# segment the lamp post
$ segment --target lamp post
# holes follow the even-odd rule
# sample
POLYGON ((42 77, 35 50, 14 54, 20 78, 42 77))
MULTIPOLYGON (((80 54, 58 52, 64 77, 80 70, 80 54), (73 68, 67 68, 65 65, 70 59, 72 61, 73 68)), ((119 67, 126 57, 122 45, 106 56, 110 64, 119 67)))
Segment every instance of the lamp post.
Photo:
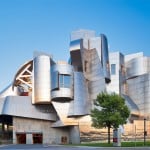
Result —
POLYGON ((146 118, 144 118, 144 147, 146 144, 146 138, 147 134, 146 127, 146 118))

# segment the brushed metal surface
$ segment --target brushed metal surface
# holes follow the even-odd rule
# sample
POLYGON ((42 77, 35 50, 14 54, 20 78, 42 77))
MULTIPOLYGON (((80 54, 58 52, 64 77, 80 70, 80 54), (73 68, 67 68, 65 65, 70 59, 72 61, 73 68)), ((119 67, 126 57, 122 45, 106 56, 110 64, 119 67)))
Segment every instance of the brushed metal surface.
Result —
POLYGON ((146 115, 146 116, 150 117, 150 58, 142 55, 142 53, 128 55, 127 60, 124 55, 119 52, 112 53, 108 53, 108 45, 106 36, 103 34, 97 37, 94 31, 80 30, 76 32, 72 32, 70 44, 70 57, 69 64, 63 61, 55 62, 50 55, 47 55, 43 53, 38 53, 34 58, 23 65, 19 68, 13 80, 12 84, 0 93, 0 115, 7 115, 37 119, 53 121, 53 127, 59 127, 74 126, 78 125, 80 129, 87 130, 86 125, 89 126, 91 125, 90 111, 93 107, 93 101, 99 93, 106 90, 110 92, 116 92, 124 97, 127 105, 131 111, 131 117, 135 116, 139 118, 146 115), (110 75, 109 65, 115 65, 115 73, 110 75), (27 91, 29 95, 32 94, 32 97, 27 95, 25 96, 18 96, 27 91), (65 85, 65 78, 68 79, 68 85, 65 85))
POLYGON ((51 98, 52 100, 59 101, 69 100, 73 99, 73 70, 72 66, 67 63, 58 63, 52 66, 52 76, 51 80, 54 80, 52 79, 55 78, 56 83, 55 83, 52 81, 53 85, 52 84, 51 98), (60 85, 60 76, 63 76, 64 78, 68 76, 70 80, 70 81, 69 85, 65 86, 67 85, 60 85), (59 87, 57 89, 55 85, 55 84, 59 87), (53 88, 54 87, 56 88, 53 88))
POLYGON ((31 101, 31 97, 29 96, 7 96, 6 98, 0 99, 0 106, 1 111, 0 115, 8 115, 22 117, 32 118, 46 120, 50 120, 55 121, 56 119, 56 113, 52 105, 43 105, 45 104, 39 105, 32 105, 31 101))
POLYGON ((126 74, 127 78, 132 78, 143 74, 147 72, 147 59, 144 57, 137 57, 139 58, 135 58, 126 63, 126 67, 127 73, 126 71, 127 75, 126 74))
POLYGON ((90 113, 91 103, 89 97, 88 91, 88 87, 85 79, 83 73, 79 72, 74 72, 74 99, 71 104, 69 110, 68 116, 81 116, 86 115, 90 113))
POLYGON ((45 55, 40 55, 34 58, 34 64, 33 68, 34 70, 33 75, 34 73, 33 83, 34 87, 33 98, 32 96, 33 101, 31 101, 35 104, 42 103, 50 103, 51 100, 50 95, 51 84, 50 83, 50 57, 45 55))
POLYGON ((104 75, 107 83, 111 82, 110 81, 110 70, 109 57, 108 48, 108 44, 106 36, 103 34, 100 35, 101 39, 101 58, 103 69, 104 75))

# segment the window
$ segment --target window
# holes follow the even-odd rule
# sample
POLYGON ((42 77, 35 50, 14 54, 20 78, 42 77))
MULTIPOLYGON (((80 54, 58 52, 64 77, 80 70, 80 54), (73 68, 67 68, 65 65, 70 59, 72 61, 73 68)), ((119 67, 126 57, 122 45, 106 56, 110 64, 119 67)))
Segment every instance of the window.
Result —
POLYGON ((115 75, 116 73, 116 64, 111 64, 111 75, 115 75))
POLYGON ((59 86, 58 81, 58 76, 59 74, 57 70, 56 72, 52 72, 51 79, 51 89, 54 90, 58 90, 59 86))
POLYGON ((121 66, 121 72, 124 77, 125 74, 125 68, 122 64, 121 66))
POLYGON ((108 72, 110 69, 109 61, 106 62, 106 68, 108 72))
POLYGON ((59 87, 61 87, 70 88, 71 86, 71 76, 69 75, 63 74, 59 74, 59 87))
POLYGON ((85 73, 87 70, 87 66, 88 62, 86 61, 84 61, 84 69, 85 73))

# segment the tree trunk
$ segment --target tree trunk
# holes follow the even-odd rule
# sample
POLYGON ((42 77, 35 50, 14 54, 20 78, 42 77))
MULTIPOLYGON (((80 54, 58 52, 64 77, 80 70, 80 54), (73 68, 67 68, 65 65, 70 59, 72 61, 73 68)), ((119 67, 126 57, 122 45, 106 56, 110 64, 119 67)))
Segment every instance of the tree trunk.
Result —
POLYGON ((108 144, 110 144, 110 127, 108 127, 108 144))

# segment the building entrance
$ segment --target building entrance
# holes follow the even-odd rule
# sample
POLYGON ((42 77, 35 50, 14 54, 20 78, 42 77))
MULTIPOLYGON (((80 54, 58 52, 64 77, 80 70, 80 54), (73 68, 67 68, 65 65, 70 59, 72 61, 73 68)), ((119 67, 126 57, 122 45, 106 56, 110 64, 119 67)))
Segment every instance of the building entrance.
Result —
POLYGON ((0 115, 0 141, 3 145, 4 142, 4 144, 8 143, 8 144, 12 143, 13 139, 12 141, 13 137, 13 131, 12 120, 12 116, 6 115, 0 115))
POLYGON ((34 133, 33 135, 32 133, 33 140, 33 144, 42 144, 43 142, 43 137, 42 133, 34 133))
POLYGON ((26 134, 24 133, 17 133, 16 136, 17 140, 17 144, 26 144, 26 134))

